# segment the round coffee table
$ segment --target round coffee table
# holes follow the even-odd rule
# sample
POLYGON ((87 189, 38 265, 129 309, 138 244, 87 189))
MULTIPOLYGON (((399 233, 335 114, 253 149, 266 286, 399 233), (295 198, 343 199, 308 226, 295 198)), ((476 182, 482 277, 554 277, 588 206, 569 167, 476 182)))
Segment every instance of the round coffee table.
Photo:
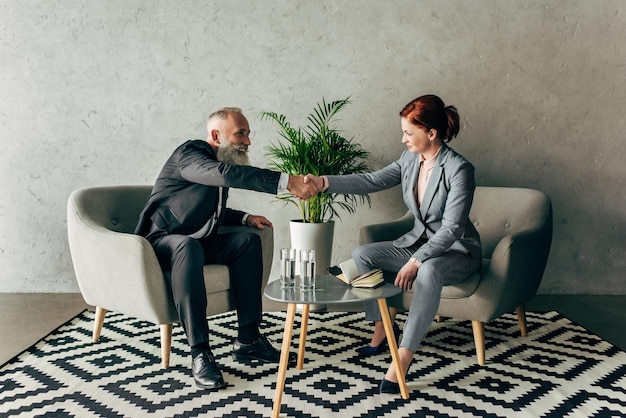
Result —
POLYGON ((297 287, 290 289, 282 289, 279 280, 269 282, 264 291, 266 297, 271 300, 287 304, 287 312, 282 345, 272 417, 278 417, 283 394, 296 310, 296 305, 302 305, 302 323, 300 332, 297 367, 300 371, 303 367, 306 337, 308 322, 310 304, 337 304, 353 302, 362 302, 377 299, 393 363, 398 378, 402 399, 408 399, 408 391, 400 363, 397 344, 393 330, 386 299, 401 293, 401 289, 391 284, 387 283, 375 289, 368 289, 356 288, 346 284, 334 276, 327 274, 316 275, 316 286, 314 291, 302 291, 297 287))

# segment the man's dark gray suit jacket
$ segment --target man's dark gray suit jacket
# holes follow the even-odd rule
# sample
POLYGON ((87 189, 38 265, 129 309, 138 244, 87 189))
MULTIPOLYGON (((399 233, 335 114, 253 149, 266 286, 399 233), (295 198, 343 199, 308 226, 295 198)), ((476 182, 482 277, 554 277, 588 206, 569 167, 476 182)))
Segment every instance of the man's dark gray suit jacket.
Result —
POLYGON ((166 162, 157 179, 147 203, 140 215, 135 234, 144 236, 149 239, 168 234, 190 235, 201 229, 216 212, 219 199, 219 188, 222 187, 222 209, 216 225, 212 231, 214 235, 220 225, 240 225, 245 212, 226 208, 228 188, 232 187, 276 194, 280 177, 280 172, 247 166, 225 164, 218 161, 214 149, 204 140, 189 140, 177 148, 166 162))

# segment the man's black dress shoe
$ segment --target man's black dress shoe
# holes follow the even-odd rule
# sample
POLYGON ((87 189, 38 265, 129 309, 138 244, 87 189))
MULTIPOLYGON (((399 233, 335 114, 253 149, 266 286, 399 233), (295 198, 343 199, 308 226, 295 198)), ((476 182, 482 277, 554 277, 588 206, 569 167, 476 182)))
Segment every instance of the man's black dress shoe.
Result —
MULTIPOLYGON (((387 341, 386 336, 381 343, 377 346, 366 345, 366 346, 358 348, 356 351, 362 356, 366 357, 378 355, 386 351, 388 347, 387 346, 387 341)), ((398 325, 394 322, 393 327, 393 331, 398 344, 398 339, 401 332, 398 325)))
MULTIPOLYGON (((244 344, 236 339, 234 341, 232 354, 234 359, 240 361, 247 362, 251 360, 256 360, 267 363, 279 363, 280 359, 280 350, 276 350, 264 336, 260 336, 255 342, 248 344, 244 344)), ((296 353, 289 353, 289 363, 295 363, 297 358, 296 353)))
POLYGON ((227 386, 211 352, 209 351, 202 351, 202 352, 192 357, 192 372, 196 385, 205 389, 219 389, 227 386))

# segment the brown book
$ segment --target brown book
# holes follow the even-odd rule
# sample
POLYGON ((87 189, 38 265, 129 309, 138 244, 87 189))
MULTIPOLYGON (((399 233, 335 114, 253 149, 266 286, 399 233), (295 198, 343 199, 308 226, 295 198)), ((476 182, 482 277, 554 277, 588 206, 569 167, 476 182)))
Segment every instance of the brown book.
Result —
POLYGON ((364 274, 359 275, 357 267, 353 259, 349 259, 339 264, 339 266, 341 273, 336 275, 337 278, 354 287, 363 288, 375 288, 384 284, 384 280, 382 270, 378 268, 373 269, 364 274))

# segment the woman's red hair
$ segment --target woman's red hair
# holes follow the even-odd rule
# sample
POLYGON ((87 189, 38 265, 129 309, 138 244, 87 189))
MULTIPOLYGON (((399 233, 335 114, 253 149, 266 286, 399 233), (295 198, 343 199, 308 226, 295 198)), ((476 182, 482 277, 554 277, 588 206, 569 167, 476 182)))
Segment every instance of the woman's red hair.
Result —
POLYGON ((423 127, 427 130, 434 129, 437 131, 437 135, 445 142, 451 141, 458 133, 460 128, 459 116, 455 106, 446 106, 441 98, 435 95, 425 95, 417 98, 408 103, 400 112, 400 116, 409 120, 412 124, 423 127))

